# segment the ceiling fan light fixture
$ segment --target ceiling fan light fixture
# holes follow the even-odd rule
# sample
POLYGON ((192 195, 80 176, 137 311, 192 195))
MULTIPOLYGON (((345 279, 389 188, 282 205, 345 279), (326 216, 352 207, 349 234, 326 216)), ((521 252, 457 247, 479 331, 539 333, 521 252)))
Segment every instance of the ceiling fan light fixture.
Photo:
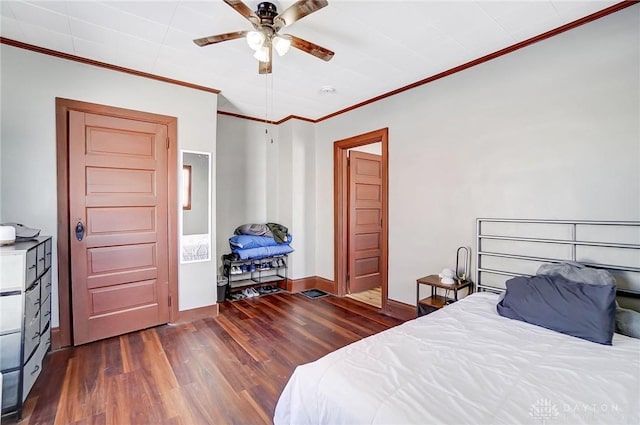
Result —
POLYGON ((277 52, 279 56, 284 56, 289 50, 291 46, 291 37, 287 35, 277 35, 272 39, 272 44, 274 48, 277 52))
POLYGON ((263 46, 258 48, 255 52, 253 56, 256 59, 261 62, 269 62, 269 47, 267 46, 263 46))
POLYGON ((231 7, 250 22, 253 27, 254 31, 238 31, 198 38, 193 40, 195 44, 201 47, 237 39, 244 38, 249 46, 254 52, 253 57, 259 61, 258 74, 270 74, 272 70, 272 64, 273 50, 275 49, 279 56, 285 55, 291 46, 325 61, 331 60, 335 53, 316 44, 289 34, 278 35, 279 31, 299 20, 319 10, 328 5, 328 0, 297 0, 279 14, 277 6, 269 1, 260 1, 257 10, 253 11, 243 2, 246 0, 224 0, 224 3, 231 7))
POLYGON ((265 39, 265 35, 261 32, 257 31, 249 31, 246 36, 246 41, 250 48, 256 51, 264 46, 265 39))

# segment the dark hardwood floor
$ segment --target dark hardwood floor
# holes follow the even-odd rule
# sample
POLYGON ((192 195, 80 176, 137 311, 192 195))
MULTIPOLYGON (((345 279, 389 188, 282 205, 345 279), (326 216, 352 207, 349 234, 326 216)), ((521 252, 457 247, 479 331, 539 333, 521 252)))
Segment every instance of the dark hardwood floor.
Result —
MULTIPOLYGON (((26 403, 20 424, 99 424, 106 425, 145 424, 270 424, 279 394, 297 365, 312 361, 335 349, 398 324, 400 320, 380 314, 370 307, 353 300, 328 296, 316 299, 309 299, 299 294, 279 293, 244 301, 221 303, 219 316, 184 324, 161 326, 73 348, 56 351, 47 356, 45 367, 26 403)), ((15 423, 5 418, 2 423, 15 423)))

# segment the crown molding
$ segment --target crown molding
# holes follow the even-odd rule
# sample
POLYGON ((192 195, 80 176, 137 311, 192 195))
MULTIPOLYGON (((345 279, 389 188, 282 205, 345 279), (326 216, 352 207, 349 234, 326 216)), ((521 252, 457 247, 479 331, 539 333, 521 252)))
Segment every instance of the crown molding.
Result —
POLYGON ((148 73, 135 70, 106 63, 70 54, 49 49, 6 38, 0 36, 0 43, 27 50, 68 60, 129 74, 189 88, 216 94, 220 94, 220 90, 168 78, 148 73))
POLYGON ((229 112, 227 111, 218 110, 216 114, 234 117, 248 120, 260 122, 268 124, 279 125, 283 123, 292 119, 314 123, 319 121, 315 120, 301 116, 295 115, 290 115, 282 119, 277 121, 269 120, 262 118, 255 117, 242 114, 229 112))
POLYGON ((235 113, 224 111, 218 110, 217 113, 219 115, 223 115, 242 119, 254 121, 263 123, 268 124, 274 124, 276 125, 280 123, 280 121, 278 122, 261 118, 235 113))

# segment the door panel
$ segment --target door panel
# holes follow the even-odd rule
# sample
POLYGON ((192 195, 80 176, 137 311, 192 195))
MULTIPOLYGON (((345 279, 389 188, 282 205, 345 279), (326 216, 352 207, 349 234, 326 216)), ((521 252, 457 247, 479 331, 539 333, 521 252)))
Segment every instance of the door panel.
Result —
POLYGON ((155 244, 130 244, 118 246, 94 248, 89 248, 87 252, 90 268, 87 278, 89 279, 93 276, 99 276, 107 273, 133 271, 151 267, 156 268, 155 259, 155 244))
POLYGON ((138 157, 150 159, 154 157, 154 149, 155 147, 153 138, 147 134, 141 133, 122 132, 112 129, 105 131, 101 128, 89 128, 90 136, 87 145, 87 152, 96 155, 104 154, 109 156, 118 155, 125 157, 138 157))
POLYGON ((93 208, 88 211, 88 223, 92 223, 88 231, 91 235, 100 235, 136 232, 155 231, 155 210, 151 207, 123 207, 115 210, 112 208, 93 208))
POLYGON ((149 280, 122 285, 116 288, 103 288, 92 292, 92 313, 96 315, 120 310, 121 309, 152 304, 157 297, 156 290, 156 280, 149 280))
POLYGON ((368 234, 364 233, 363 234, 359 234, 355 236, 355 241, 358 246, 362 249, 367 250, 376 249, 380 249, 380 239, 378 233, 372 233, 368 234))
POLYGON ((354 212, 355 218, 355 226, 358 231, 355 235, 360 234, 365 231, 370 230, 373 232, 379 231, 380 225, 381 216, 381 212, 379 208, 368 208, 363 207, 364 202, 359 203, 360 208, 356 207, 354 212))
POLYGON ((381 269, 380 265, 381 257, 382 207, 382 165, 381 156, 357 151, 349 151, 349 269, 348 273, 349 277, 348 289, 349 293, 355 293, 381 286, 381 269))
POLYGON ((168 223, 167 126, 163 124, 69 111, 69 173, 71 265, 74 343, 80 344, 168 322, 168 223), (85 236, 80 242, 76 237, 75 230, 78 223, 84 224, 85 236))
POLYGON ((356 259, 356 275, 362 276, 367 275, 371 275, 378 274, 380 270, 379 269, 379 262, 377 257, 366 257, 362 259, 356 259))
POLYGON ((153 198, 155 191, 154 184, 155 176, 153 170, 130 170, 115 168, 110 169, 102 168, 114 165, 103 160, 99 163, 100 168, 96 167, 87 166, 86 171, 86 177, 87 195, 110 195, 131 196, 147 195, 153 198))
POLYGON ((381 202, 381 198, 380 187, 379 185, 371 184, 366 184, 362 183, 356 187, 357 193, 357 198, 363 202, 368 200, 375 202, 373 203, 381 202))

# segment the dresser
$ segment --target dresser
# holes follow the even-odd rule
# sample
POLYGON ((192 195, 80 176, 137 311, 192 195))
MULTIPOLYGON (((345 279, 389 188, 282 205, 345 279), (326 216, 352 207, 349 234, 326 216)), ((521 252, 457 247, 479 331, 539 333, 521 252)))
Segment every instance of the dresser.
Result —
POLYGON ((0 247, 0 371, 2 375, 2 415, 15 412, 19 419, 21 416, 23 403, 41 371, 43 366, 43 360, 51 345, 51 289, 52 239, 48 237, 40 237, 33 240, 0 247))

